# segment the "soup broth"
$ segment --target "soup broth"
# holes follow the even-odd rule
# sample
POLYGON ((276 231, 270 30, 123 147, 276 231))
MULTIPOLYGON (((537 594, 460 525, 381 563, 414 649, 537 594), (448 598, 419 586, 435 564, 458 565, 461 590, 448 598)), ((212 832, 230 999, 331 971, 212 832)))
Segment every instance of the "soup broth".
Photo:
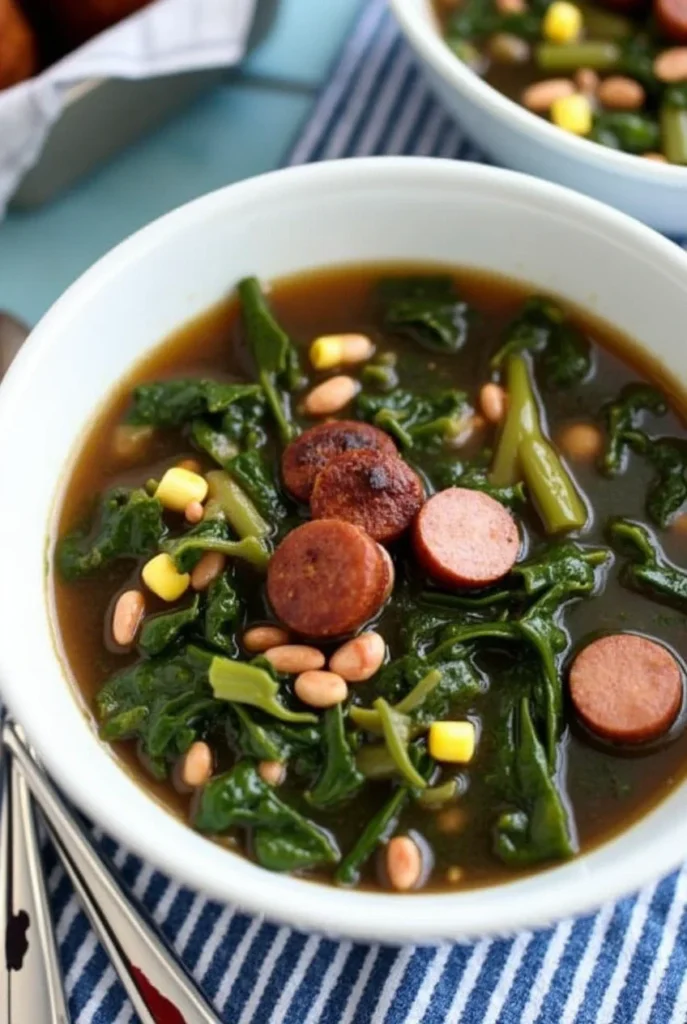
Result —
MULTIPOLYGON (((254 625, 285 626, 275 613, 275 552, 312 521, 307 502, 292 499, 280 467, 286 441, 270 404, 245 412, 250 395, 215 412, 206 392, 177 414, 171 392, 140 396, 139 385, 185 380, 266 385, 243 291, 167 340, 121 382, 88 431, 67 480, 59 514, 52 586, 61 656, 93 719, 136 780, 176 815, 268 867, 347 885, 440 889, 489 885, 590 849, 630 825, 682 780, 687 762, 682 695, 659 734, 635 742, 604 734, 571 696, 568 674, 578 654, 600 636, 636 634, 657 643, 683 678, 686 530, 681 510, 685 435, 677 386, 608 326, 560 303, 532 303, 532 288, 473 271, 396 265, 333 269, 278 281, 269 286, 270 332, 282 325, 302 368, 278 379, 280 408, 293 435, 327 420, 365 420, 386 432, 429 500, 413 526, 385 544, 395 565, 394 592, 345 635, 307 635, 287 626, 289 639, 322 652, 322 665, 351 635, 373 631, 383 638, 384 664, 364 682, 347 681, 344 699, 326 708, 305 701, 292 672, 276 672, 242 639, 254 625), (146 567, 160 551, 171 552, 176 576, 192 573, 205 548, 179 555, 177 540, 200 535, 212 516, 212 487, 199 525, 156 498, 166 472, 187 459, 194 479, 222 470, 246 493, 266 531, 254 541, 266 557, 230 557, 221 563, 226 590, 185 588, 176 600, 166 600, 146 583, 146 567), (433 494, 482 494, 516 525, 518 553, 514 569, 485 586, 450 586, 419 559, 417 534, 433 494), (584 523, 552 532, 519 463, 511 485, 492 482, 510 421, 490 423, 481 404, 485 382, 498 384, 511 408, 514 359, 530 377, 545 439, 582 510, 584 523), (140 537, 104 547, 101 496, 114 490, 125 505, 133 491, 154 504, 162 530, 150 547, 140 537), (363 362, 315 369, 313 340, 343 335, 367 337, 374 348, 363 362), (327 416, 307 416, 308 397, 317 385, 339 376, 355 381, 355 398, 327 416), (579 587, 564 576, 542 582, 517 573, 519 565, 550 566, 565 543, 576 551, 579 587), (143 620, 125 646, 113 637, 113 619, 122 593, 142 594, 143 620), (631 575, 640 561, 637 536, 659 546, 668 569, 655 584, 631 575), (391 838, 407 837, 420 854, 412 885, 399 884, 391 838), (474 753, 436 755, 443 722, 462 722, 474 753), (211 754, 210 778, 193 787, 184 782, 184 760, 198 743, 211 754), (666 400, 628 402, 626 385, 653 381, 666 400), (569 428, 583 424, 599 444, 591 453, 572 449, 569 428), (192 645, 203 657, 180 686, 178 667, 192 645), (162 636, 165 615, 189 609, 188 622, 162 636), (656 438, 671 439, 671 472, 655 454, 656 438), (548 836, 536 836, 537 813, 554 815, 548 836), (423 698, 416 688, 435 670, 442 678, 423 698), (250 664, 259 674, 235 682, 236 667, 250 664), (512 344, 502 360, 493 361, 506 339, 512 344), (212 625, 207 605, 216 598, 218 610, 212 625), (231 461, 251 451, 259 460, 231 461), (620 518, 631 533, 613 532, 620 518), (672 488, 656 489, 671 474, 672 488)), ((241 532, 222 521, 228 543, 240 543, 241 532)))

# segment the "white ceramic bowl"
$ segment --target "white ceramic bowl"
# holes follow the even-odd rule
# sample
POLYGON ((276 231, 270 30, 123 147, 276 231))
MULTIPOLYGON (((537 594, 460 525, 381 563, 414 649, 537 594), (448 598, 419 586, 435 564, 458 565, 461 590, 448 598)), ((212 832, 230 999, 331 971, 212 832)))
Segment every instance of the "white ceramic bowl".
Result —
POLYGON ((327 163, 269 174, 199 199, 147 227, 110 253, 74 284, 39 324, 0 389, 0 472, 5 500, 0 503, 0 677, 3 694, 51 772, 78 805, 125 844, 191 887, 295 926, 364 939, 419 942, 506 933, 588 910, 675 867, 687 850, 687 784, 680 787, 652 813, 614 841, 577 860, 507 885, 462 893, 405 897, 330 888, 270 873, 214 845, 168 814, 131 780, 97 738, 68 684, 55 649, 46 585, 46 544, 66 471, 92 416, 112 387, 140 356, 174 329, 225 296, 239 277, 255 272, 265 280, 310 267, 367 261, 415 259, 486 268, 523 280, 579 303, 627 331, 687 385, 687 352, 682 331, 687 313, 687 256, 679 248, 622 215, 577 194, 529 177, 475 165, 420 159, 388 158, 327 163))
POLYGON ((673 237, 687 237, 687 168, 653 162, 604 147, 561 130, 502 95, 473 72, 452 53, 442 39, 430 0, 389 0, 389 4, 409 42, 424 65, 430 82, 440 98, 487 154, 499 163, 570 187, 615 206, 673 237))

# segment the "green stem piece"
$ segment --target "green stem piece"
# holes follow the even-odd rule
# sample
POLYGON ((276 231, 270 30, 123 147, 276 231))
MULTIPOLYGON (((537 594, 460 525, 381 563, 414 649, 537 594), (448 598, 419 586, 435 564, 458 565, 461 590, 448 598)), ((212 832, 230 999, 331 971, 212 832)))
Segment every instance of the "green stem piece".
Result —
POLYGON ((294 712, 285 707, 278 698, 279 686, 267 671, 256 666, 217 656, 212 659, 209 671, 209 681, 215 697, 220 700, 253 706, 282 721, 298 723, 317 723, 317 718, 314 714, 303 712, 294 712))
POLYGON ((209 498, 219 506, 238 535, 243 539, 250 537, 259 538, 265 537, 270 531, 269 524, 264 520, 251 500, 240 486, 225 472, 221 470, 208 472, 207 477, 209 488, 209 498))

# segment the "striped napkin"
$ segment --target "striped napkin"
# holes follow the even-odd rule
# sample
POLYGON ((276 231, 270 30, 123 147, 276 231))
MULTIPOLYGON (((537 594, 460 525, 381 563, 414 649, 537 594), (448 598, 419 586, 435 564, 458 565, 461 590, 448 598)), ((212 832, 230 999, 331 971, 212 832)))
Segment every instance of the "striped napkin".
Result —
MULTIPOLYGON (((266 923, 179 887, 98 832, 95 837, 114 861, 128 885, 151 913, 228 1024, 555 1024, 685 1024, 687 1013, 687 868, 592 916, 563 922, 554 929, 469 945, 397 948, 328 940, 266 923)), ((306 129, 289 156, 290 163, 353 155, 410 153, 480 160, 480 155, 427 91, 418 69, 385 10, 383 0, 369 0, 306 129)), ((46 865, 72 1012, 77 1024, 126 1024, 135 1019, 123 991, 78 906, 64 874, 48 850, 46 865)))

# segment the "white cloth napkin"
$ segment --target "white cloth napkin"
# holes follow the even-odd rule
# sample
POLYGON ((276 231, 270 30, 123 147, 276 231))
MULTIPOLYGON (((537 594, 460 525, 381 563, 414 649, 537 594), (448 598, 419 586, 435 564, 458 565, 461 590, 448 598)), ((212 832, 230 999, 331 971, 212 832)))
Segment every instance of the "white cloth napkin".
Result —
POLYGON ((51 126, 59 117, 68 93, 75 85, 88 79, 113 77, 134 79, 235 64, 243 55, 257 0, 158 0, 154 4, 103 33, 33 79, 0 93, 0 217, 23 176, 37 161, 51 126))

